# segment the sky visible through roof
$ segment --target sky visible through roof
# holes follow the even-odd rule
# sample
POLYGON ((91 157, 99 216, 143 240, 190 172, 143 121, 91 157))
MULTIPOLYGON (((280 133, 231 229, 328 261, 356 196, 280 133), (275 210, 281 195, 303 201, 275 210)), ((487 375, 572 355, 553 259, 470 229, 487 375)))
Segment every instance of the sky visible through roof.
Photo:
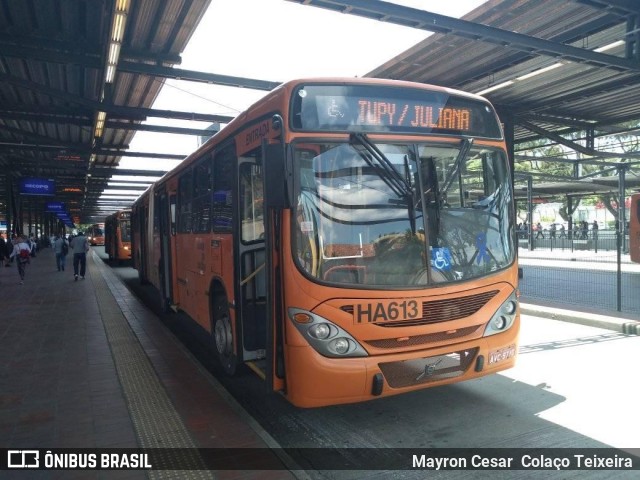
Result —
MULTIPOLYGON (((286 81, 296 78, 338 76, 352 77, 363 75, 426 38, 432 33, 422 30, 390 24, 281 0, 213 0, 183 53, 180 68, 218 74, 272 81, 286 81)), ((235 116, 266 94, 265 91, 173 80, 167 80, 152 108, 235 116)), ((129 146, 130 151, 187 155, 197 148, 197 136, 144 132, 137 132, 129 146)), ((398 0, 393 3, 458 18, 483 4, 484 0, 398 0)), ((167 170, 177 165, 179 161, 129 157, 120 160, 120 169, 167 170)), ((205 128, 208 123, 150 118, 149 124, 205 128)), ((105 195, 124 194, 131 199, 131 191, 118 191, 115 177, 105 195)))

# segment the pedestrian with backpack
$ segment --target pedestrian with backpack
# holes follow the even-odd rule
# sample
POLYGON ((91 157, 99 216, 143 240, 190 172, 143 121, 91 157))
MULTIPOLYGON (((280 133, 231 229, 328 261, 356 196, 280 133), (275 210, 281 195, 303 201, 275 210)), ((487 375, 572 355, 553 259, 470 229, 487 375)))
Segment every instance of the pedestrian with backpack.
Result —
POLYGON ((56 257, 56 265, 58 271, 64 271, 65 269, 66 257, 68 253, 69 249, 69 245, 67 241, 63 235, 56 235, 53 243, 53 247, 56 257))
POLYGON ((20 278, 20 285, 24 284, 26 265, 30 263, 31 248, 26 239, 23 235, 18 236, 16 241, 13 245, 13 250, 9 257, 15 258, 17 263, 18 271, 20 278))

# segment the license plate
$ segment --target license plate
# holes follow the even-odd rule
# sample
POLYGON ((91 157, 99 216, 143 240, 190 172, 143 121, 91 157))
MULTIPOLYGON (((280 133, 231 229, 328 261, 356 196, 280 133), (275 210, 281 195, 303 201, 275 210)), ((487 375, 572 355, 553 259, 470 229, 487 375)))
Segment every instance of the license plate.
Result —
POLYGON ((495 363, 509 359, 515 356, 516 350, 515 343, 506 347, 496 350, 489 352, 489 358, 488 362, 490 365, 495 363))

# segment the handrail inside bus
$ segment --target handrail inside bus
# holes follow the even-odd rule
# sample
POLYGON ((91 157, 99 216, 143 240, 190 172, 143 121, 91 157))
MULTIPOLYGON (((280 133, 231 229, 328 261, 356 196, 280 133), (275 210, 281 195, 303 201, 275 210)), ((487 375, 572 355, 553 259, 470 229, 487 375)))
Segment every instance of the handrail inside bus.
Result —
POLYGON ((240 282, 240 286, 244 286, 247 283, 254 277, 265 267, 265 263, 264 263, 254 270, 250 275, 240 282))

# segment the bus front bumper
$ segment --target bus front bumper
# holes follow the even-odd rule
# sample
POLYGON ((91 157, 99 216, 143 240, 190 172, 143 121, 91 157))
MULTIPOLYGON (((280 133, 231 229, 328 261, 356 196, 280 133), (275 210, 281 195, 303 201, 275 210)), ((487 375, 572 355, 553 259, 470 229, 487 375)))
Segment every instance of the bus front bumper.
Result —
POLYGON ((354 358, 329 358, 319 355, 312 347, 288 346, 287 398, 295 405, 301 407, 311 407, 358 402, 477 378, 513 367, 517 356, 519 323, 517 318, 511 328, 500 334, 436 348, 410 351, 393 354, 354 358))

